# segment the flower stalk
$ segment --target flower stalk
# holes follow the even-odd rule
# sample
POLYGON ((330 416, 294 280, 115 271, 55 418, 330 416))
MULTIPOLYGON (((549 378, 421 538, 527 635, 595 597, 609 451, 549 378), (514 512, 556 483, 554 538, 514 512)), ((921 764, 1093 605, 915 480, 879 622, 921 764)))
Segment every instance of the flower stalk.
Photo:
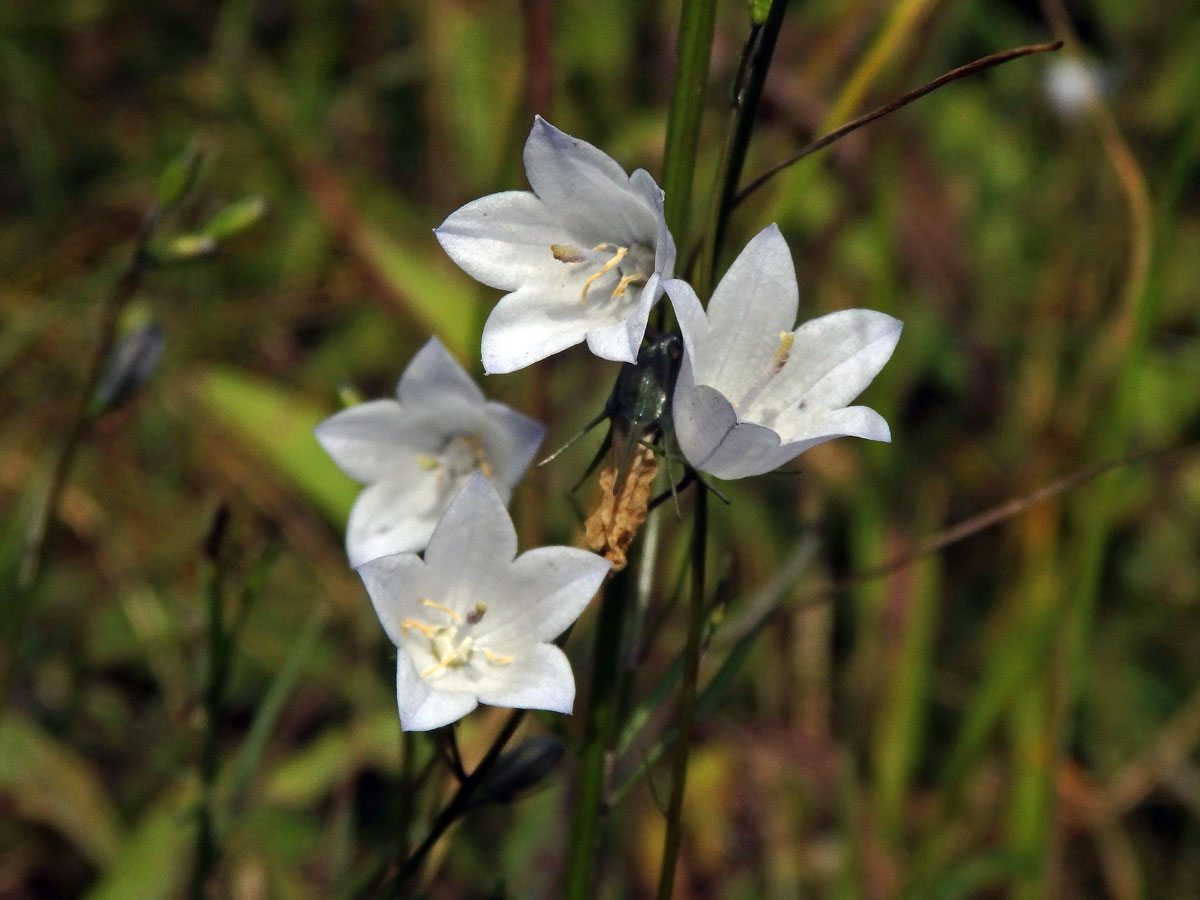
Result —
POLYGON ((686 248, 694 173, 715 23, 715 0, 684 0, 681 16, 673 94, 669 110, 663 166, 663 188, 666 195, 666 213, 667 223, 678 247, 686 248))
POLYGON ((705 621, 705 577, 707 557, 707 491, 699 488, 695 493, 693 538, 691 548, 691 578, 688 617, 688 626, 684 658, 684 673, 678 712, 679 739, 676 745, 672 776, 672 786, 667 816, 666 830, 657 897, 661 900, 671 900, 678 854, 682 833, 682 817, 691 744, 691 735, 697 699, 702 638, 705 621))
POLYGON ((569 842, 563 895, 566 900, 586 900, 596 895, 594 880, 595 859, 600 839, 601 825, 607 809, 606 784, 609 757, 616 738, 620 695, 619 679, 626 615, 630 598, 625 588, 629 576, 621 572, 605 587, 596 625, 590 697, 581 752, 579 782, 569 842))

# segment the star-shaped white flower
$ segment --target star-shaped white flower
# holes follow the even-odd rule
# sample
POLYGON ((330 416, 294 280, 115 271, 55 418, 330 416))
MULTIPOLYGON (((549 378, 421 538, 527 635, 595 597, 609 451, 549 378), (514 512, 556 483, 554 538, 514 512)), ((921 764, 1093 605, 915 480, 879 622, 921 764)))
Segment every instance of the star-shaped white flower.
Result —
POLYGON ((594 146, 565 134, 537 116, 524 149, 525 170, 533 191, 509 191, 483 197, 454 211, 434 233, 446 252, 468 274, 487 285, 508 291, 489 316, 483 332, 482 353, 484 369, 491 374, 514 371, 586 340, 594 354, 615 361, 634 362, 643 337, 652 305, 661 297, 663 281, 671 277, 677 251, 663 216, 663 192, 644 169, 628 175, 621 166, 594 146))
POLYGON ((441 516, 465 480, 478 470, 489 478, 506 502, 514 485, 525 474, 545 433, 544 426, 502 404, 488 401, 475 383, 436 338, 431 338, 412 360, 398 381, 397 400, 382 399, 359 404, 334 415, 317 426, 315 436, 336 464, 351 477, 367 485, 354 503, 347 526, 346 545, 352 567, 385 554, 422 551, 441 516))
POLYGON ((751 240, 723 277, 705 311, 689 284, 675 279, 665 284, 681 328, 685 350, 673 398, 674 427, 680 448, 692 467, 728 480, 772 471, 809 448, 838 436, 854 436, 881 441, 891 441, 887 422, 871 408, 846 405, 862 392, 892 355, 903 324, 886 313, 857 309, 835 312, 807 322, 794 330, 798 304, 798 289, 790 252, 776 225, 770 225, 751 240))
POLYGON ((430 539, 423 559, 413 554, 388 555, 358 567, 382 626, 398 648, 397 695, 402 729, 427 730, 451 723, 481 704, 571 713, 576 686, 566 654, 551 642, 578 617, 602 583, 611 563, 592 553, 571 547, 544 547, 516 556, 517 538, 504 505, 486 478, 473 476, 454 499, 430 539))

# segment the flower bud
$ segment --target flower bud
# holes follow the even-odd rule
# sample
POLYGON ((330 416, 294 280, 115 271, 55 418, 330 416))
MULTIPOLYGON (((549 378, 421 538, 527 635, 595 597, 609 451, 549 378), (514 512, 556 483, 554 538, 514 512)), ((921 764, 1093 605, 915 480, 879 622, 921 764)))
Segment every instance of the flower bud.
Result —
POLYGON ((97 416, 117 408, 127 401, 150 378, 160 361, 165 345, 165 333, 157 323, 150 322, 123 336, 114 346, 109 356, 106 367, 92 400, 91 407, 93 415, 97 416))
POLYGON ((514 802, 551 774, 562 758, 565 748, 559 739, 551 735, 540 735, 526 738, 513 749, 503 754, 497 762, 494 770, 481 787, 472 805, 514 802))

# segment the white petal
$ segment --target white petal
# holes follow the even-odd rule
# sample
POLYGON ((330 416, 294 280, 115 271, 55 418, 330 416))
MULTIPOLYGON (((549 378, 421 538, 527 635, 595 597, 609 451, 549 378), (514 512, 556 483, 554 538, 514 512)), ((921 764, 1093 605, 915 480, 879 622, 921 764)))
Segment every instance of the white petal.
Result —
POLYGON ((538 117, 523 150, 527 177, 535 193, 564 223, 574 239, 590 246, 605 242, 626 246, 637 244, 650 245, 657 237, 657 227, 654 212, 637 190, 630 187, 628 174, 614 160, 587 142, 571 137, 538 117))
MULTIPOLYGON (((695 384, 689 357, 685 353, 673 398, 673 413, 677 442, 686 459, 695 468, 723 478, 744 477, 743 471, 758 468, 775 458, 780 442, 779 436, 772 430, 753 423, 740 422, 735 410, 726 398, 713 388, 695 384)), ((760 471, 769 471, 776 463, 760 471)))
POLYGON ((769 432, 775 441, 781 438, 787 442, 771 446, 757 437, 753 438, 753 447, 746 447, 749 429, 756 429, 760 432, 769 430, 747 423, 739 425, 710 460, 705 470, 721 478, 731 479, 755 476, 777 469, 802 453, 822 443, 839 437, 850 436, 886 441, 891 439, 887 423, 875 411, 865 407, 851 407, 825 412, 819 422, 809 423, 817 427, 803 430, 803 437, 798 439, 788 435, 775 436, 775 432, 769 432))
POLYGON ((502 646, 517 646, 523 643, 552 641, 581 614, 598 590, 611 566, 609 561, 591 552, 569 547, 544 547, 524 552, 503 575, 503 589, 495 593, 487 613, 478 627, 478 633, 502 646))
POLYGON ((486 407, 486 422, 483 434, 489 461, 494 471, 493 482, 510 491, 526 472, 545 436, 546 428, 540 423, 500 403, 489 402, 486 407))
POLYGON ((620 362, 635 362, 642 342, 655 296, 661 292, 657 275, 651 275, 643 289, 631 288, 627 291, 627 298, 636 299, 636 305, 629 309, 624 317, 609 324, 593 327, 587 334, 587 341, 590 352, 602 358, 620 362))
POLYGON ((501 707, 544 709, 567 714, 571 714, 575 692, 575 684, 569 662, 561 649, 551 644, 538 644, 529 648, 507 665, 491 667, 496 685, 479 693, 480 702, 501 707))
POLYGON ((797 330, 787 363, 752 405, 756 413, 760 408, 778 413, 795 408, 827 410, 844 406, 860 394, 879 372, 892 354, 900 336, 902 323, 889 315, 869 310, 853 309, 832 313, 807 322, 797 330))
POLYGON ((447 606, 465 611, 474 605, 481 584, 486 584, 496 570, 509 564, 516 554, 517 540, 511 519, 494 486, 479 472, 470 477, 452 501, 434 531, 425 554, 426 564, 439 580, 438 592, 447 606))
POLYGON ((672 279, 664 282, 665 290, 671 301, 682 335, 687 356, 695 360, 698 346, 706 341, 709 333, 709 324, 707 316, 695 292, 689 284, 680 279, 672 279))
POLYGON ((797 441, 805 444, 797 453, 830 439, 843 436, 851 436, 884 442, 891 442, 890 429, 885 419, 874 410, 863 406, 855 406, 810 413, 797 410, 780 417, 777 426, 786 447, 796 446, 797 441))
POLYGON ((358 572, 367 590, 378 618, 392 642, 399 647, 403 647, 404 639, 401 623, 419 609, 419 597, 423 595, 427 577, 426 565, 414 554, 399 554, 372 560, 358 567, 358 572))
POLYGON ((480 405, 487 403, 483 393, 465 370, 446 349, 436 337, 431 337, 412 359, 400 378, 397 388, 397 396, 400 402, 406 406, 439 407, 447 397, 480 405))
POLYGON ((463 717, 477 706, 477 700, 474 694, 440 690, 431 686, 427 680, 421 677, 405 652, 402 648, 398 654, 397 677, 397 697, 401 726, 404 731, 426 731, 449 724, 463 717))
POLYGON ((438 521, 448 505, 452 495, 438 484, 437 472, 417 470, 409 477, 389 478, 366 487, 360 494, 353 505, 347 526, 346 547, 351 566, 356 568, 369 560, 396 553, 417 553, 424 550, 438 521))
POLYGON ((579 290, 552 293, 537 285, 528 285, 501 299, 486 321, 482 337, 482 358, 485 371, 491 374, 512 372, 583 341, 589 330, 595 327, 593 310, 579 300, 579 290))
POLYGON ((793 331, 797 315, 798 293, 793 263, 786 242, 775 225, 770 225, 753 238, 729 268, 714 293, 707 310, 710 339, 699 343, 695 351, 693 365, 698 383, 716 387, 733 401, 740 400, 762 377, 779 347, 781 334, 793 331))
POLYGON ((673 278, 673 269, 676 259, 676 247, 666 223, 664 212, 664 195, 662 190, 647 171, 638 168, 630 177, 630 186, 644 198, 646 202, 656 214, 655 270, 662 280, 673 278))
POLYGON ((394 469, 398 449, 408 444, 410 436, 402 409, 395 400, 381 399, 360 404, 341 411, 326 419, 316 426, 313 434, 338 467, 355 480, 366 483, 383 479, 394 469))
POLYGON ((492 287, 510 291, 537 279, 546 268, 563 265, 554 259, 551 245, 569 243, 573 240, 566 227, 538 197, 528 191, 510 191, 490 195, 468 203, 451 214, 433 233, 445 251, 457 265, 474 278, 492 287))

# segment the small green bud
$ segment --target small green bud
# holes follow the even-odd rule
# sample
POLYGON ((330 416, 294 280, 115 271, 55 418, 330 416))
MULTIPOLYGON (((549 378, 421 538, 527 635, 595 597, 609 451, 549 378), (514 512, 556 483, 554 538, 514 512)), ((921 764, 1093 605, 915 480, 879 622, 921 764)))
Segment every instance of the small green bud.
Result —
POLYGON ((210 235, 199 232, 189 232, 174 236, 151 247, 151 256, 158 264, 167 264, 190 261, 213 254, 218 248, 217 240, 210 235))
POLYGON ((264 198, 256 195, 244 198, 227 206, 210 219, 203 229, 204 233, 216 240, 223 240, 232 238, 256 224, 267 212, 267 204, 264 198))
MULTIPOLYGON (((772 5, 772 0, 748 0, 748 6, 752 24, 759 27, 765 23, 772 5)), ((783 0, 778 0, 778 2, 783 2, 783 0)))
POLYGON ((165 213, 174 208, 194 185, 204 157, 192 142, 184 151, 167 163, 159 177, 157 188, 157 205, 160 212, 165 213))
POLYGON ((356 387, 349 385, 343 385, 338 388, 337 394, 340 407, 344 409, 363 403, 365 399, 362 394, 356 387))

